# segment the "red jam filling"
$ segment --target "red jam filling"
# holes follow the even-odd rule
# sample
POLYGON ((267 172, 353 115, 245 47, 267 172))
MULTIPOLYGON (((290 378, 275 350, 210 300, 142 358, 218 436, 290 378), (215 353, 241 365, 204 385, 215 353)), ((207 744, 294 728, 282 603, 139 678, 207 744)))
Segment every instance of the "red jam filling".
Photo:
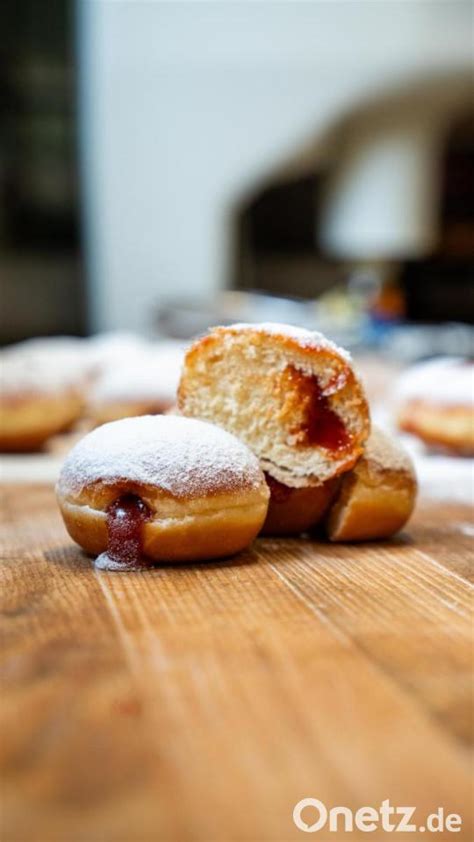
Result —
POLYGON ((144 523, 151 518, 151 513, 149 509, 140 497, 131 494, 127 494, 122 496, 109 505, 107 512, 107 522, 108 540, 107 551, 98 558, 98 566, 106 568, 120 568, 124 569, 143 566, 142 549, 142 536, 144 523))
POLYGON ((271 498, 273 502, 280 503, 286 502, 292 493, 292 489, 274 478, 265 472, 265 479, 271 493, 271 498))
POLYGON ((350 445, 352 439, 341 418, 331 409, 328 397, 324 395, 319 383, 318 377, 314 375, 308 375, 290 365, 286 371, 287 375, 297 388, 299 395, 303 398, 305 409, 304 420, 293 432, 297 433, 299 443, 308 446, 320 446, 332 451, 342 450, 350 445))

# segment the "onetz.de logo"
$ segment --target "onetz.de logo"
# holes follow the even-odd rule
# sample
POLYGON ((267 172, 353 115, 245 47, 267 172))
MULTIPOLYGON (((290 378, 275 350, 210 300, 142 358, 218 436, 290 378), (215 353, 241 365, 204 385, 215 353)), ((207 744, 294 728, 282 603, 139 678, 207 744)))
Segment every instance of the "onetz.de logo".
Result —
POLYGON ((425 832, 437 833, 445 831, 455 833, 461 831, 462 817, 455 813, 446 813, 442 806, 418 823, 415 819, 416 808, 411 806, 392 806, 389 799, 385 799, 378 808, 370 806, 364 806, 354 811, 347 807, 341 806, 327 807, 320 799, 308 797, 301 800, 295 805, 293 812, 293 821, 300 830, 310 834, 322 830, 333 832, 350 832, 354 830, 370 833, 380 830, 387 832, 425 832))

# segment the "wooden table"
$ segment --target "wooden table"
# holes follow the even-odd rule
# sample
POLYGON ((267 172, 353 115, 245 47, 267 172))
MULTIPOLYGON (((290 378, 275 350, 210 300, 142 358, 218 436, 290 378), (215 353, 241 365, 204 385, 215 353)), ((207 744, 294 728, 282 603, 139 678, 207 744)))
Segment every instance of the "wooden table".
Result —
MULTIPOLYGON (((469 810, 468 748, 472 735, 472 629, 469 612, 472 525, 467 507, 422 503, 408 531, 393 542, 358 546, 332 546, 309 540, 261 540, 247 553, 229 562, 162 568, 134 574, 98 573, 65 534, 50 486, 8 486, 4 504, 2 587, 3 646, 2 699, 3 840, 83 842, 161 840, 241 840, 344 839, 345 833, 323 831, 307 836, 292 823, 292 810, 300 799, 314 796, 329 806, 378 806, 386 798, 393 805, 415 805, 418 824, 439 807, 463 816, 461 833, 434 834, 436 839, 473 839, 469 810)), ((390 833, 354 831, 347 839, 384 838, 390 833)), ((429 839, 432 834, 411 833, 409 837, 429 839)), ((318 818, 308 807, 308 824, 318 818)))

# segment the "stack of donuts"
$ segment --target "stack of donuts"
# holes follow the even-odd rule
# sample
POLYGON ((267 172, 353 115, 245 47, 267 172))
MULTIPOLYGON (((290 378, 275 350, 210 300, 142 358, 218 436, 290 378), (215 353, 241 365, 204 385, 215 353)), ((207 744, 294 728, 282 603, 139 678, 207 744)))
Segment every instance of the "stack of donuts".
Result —
POLYGON ((274 323, 257 325, 241 324, 216 328, 193 344, 186 353, 178 390, 178 415, 136 417, 104 424, 84 437, 67 456, 57 487, 59 505, 70 536, 88 552, 98 556, 97 565, 110 569, 128 569, 156 562, 177 562, 224 557, 246 548, 257 534, 286 536, 315 531, 336 542, 389 538, 406 523, 414 507, 417 486, 413 466, 407 454, 396 441, 371 426, 367 400, 349 355, 321 334, 274 323))

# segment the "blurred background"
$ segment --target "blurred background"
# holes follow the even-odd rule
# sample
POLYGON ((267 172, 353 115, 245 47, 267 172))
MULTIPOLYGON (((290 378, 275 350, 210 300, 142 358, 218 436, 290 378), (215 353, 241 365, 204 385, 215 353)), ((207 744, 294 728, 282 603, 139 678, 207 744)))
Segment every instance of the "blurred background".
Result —
POLYGON ((0 259, 3 311, 0 340, 5 344, 36 335, 85 335, 102 330, 132 330, 144 334, 186 338, 216 321, 273 319, 319 327, 352 348, 379 347, 410 360, 434 353, 467 353, 472 335, 465 326, 473 321, 474 183, 474 114, 472 94, 472 4, 463 0, 395 2, 179 2, 47 0, 4 1, 1 6, 0 259))
MULTIPOLYGON (((331 804, 396 803, 456 811, 461 800, 469 722, 466 600, 474 531, 474 371, 474 264, 474 113, 473 80, 474 4, 469 0, 43 0, 0 0, 0 482, 12 484, 0 513, 5 515, 5 736, 1 765, 6 774, 5 803, 17 825, 3 842, 243 839, 284 838, 295 802, 310 793, 331 804), (408 532, 379 550, 347 547, 282 550, 285 575, 272 563, 279 551, 275 541, 226 567, 162 569, 154 580, 89 575, 89 563, 66 539, 52 491, 66 454, 82 436, 106 421, 151 413, 173 413, 186 343, 209 326, 235 322, 285 322, 322 331, 351 352, 361 373, 375 423, 401 439, 415 462, 421 501, 408 532), (431 510, 429 497, 444 501, 431 510)), ((392 500, 385 471, 364 468, 382 500, 392 500)))

